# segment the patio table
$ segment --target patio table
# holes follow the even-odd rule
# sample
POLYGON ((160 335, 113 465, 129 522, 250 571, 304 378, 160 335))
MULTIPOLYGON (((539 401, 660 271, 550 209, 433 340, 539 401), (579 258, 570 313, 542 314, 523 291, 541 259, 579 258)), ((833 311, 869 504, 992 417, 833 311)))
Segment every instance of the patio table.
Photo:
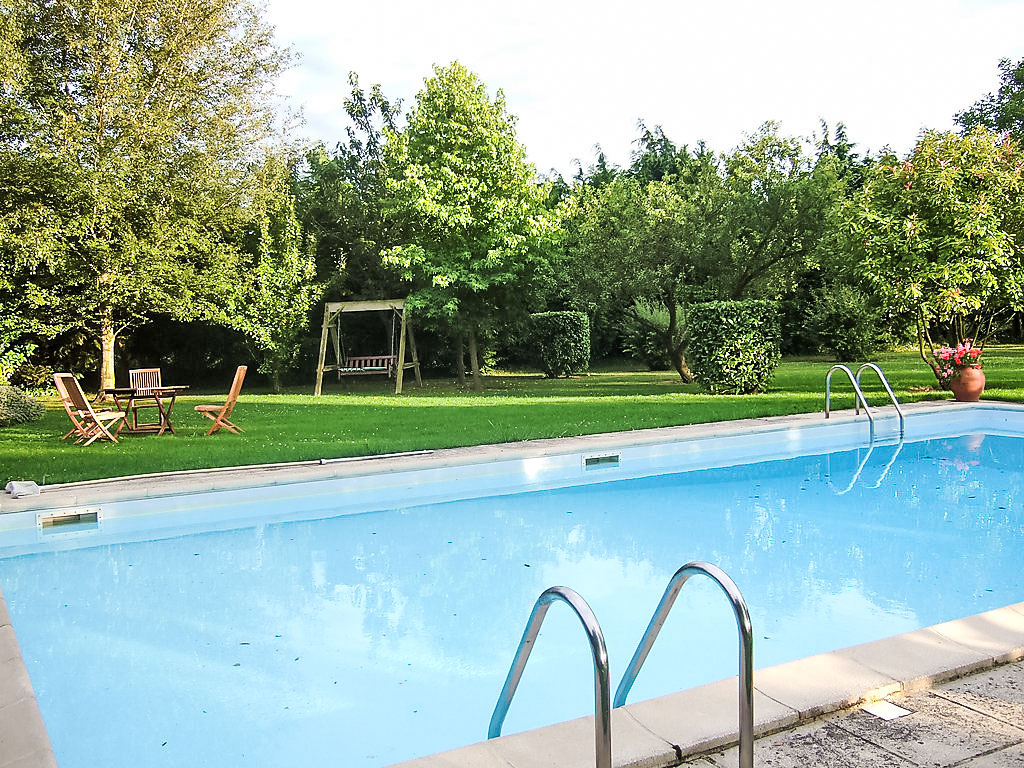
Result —
POLYGON ((166 431, 176 434, 170 419, 176 398, 180 392, 188 389, 188 385, 176 385, 151 388, 114 387, 102 391, 106 394, 112 396, 117 404, 117 408, 126 414, 123 425, 117 432, 125 431, 132 434, 154 433, 161 436, 166 431), (137 403, 148 402, 155 404, 159 414, 159 421, 139 423, 137 419, 137 403))

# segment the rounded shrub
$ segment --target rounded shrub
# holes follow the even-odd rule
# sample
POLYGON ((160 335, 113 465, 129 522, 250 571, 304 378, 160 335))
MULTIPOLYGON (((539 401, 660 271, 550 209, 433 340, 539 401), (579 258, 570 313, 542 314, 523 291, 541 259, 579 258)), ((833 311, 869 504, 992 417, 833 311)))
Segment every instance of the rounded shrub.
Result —
POLYGON ((749 300, 709 302, 691 305, 689 318, 690 340, 687 350, 687 360, 696 380, 708 391, 715 394, 748 394, 760 391, 766 387, 781 359, 779 326, 777 306, 773 302, 749 300))
POLYGON ((556 311, 531 314, 532 343, 534 343, 540 367, 549 378, 573 375, 587 369, 590 357, 590 333, 588 317, 585 313, 573 311, 556 311))
POLYGON ((45 407, 16 387, 10 386, 0 386, 0 428, 20 423, 30 422, 42 418, 45 412, 45 407))
POLYGON ((869 295, 853 286, 838 284, 823 288, 815 294, 814 301, 807 310, 805 328, 821 352, 831 355, 836 361, 851 361, 867 359, 884 344, 884 322, 881 309, 869 295))

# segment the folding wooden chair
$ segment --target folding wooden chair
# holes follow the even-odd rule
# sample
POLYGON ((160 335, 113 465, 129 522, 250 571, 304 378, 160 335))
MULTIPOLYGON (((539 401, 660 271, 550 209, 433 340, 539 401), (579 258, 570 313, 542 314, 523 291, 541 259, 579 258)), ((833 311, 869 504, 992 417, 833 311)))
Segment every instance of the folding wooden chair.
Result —
POLYGON ((123 426, 125 412, 108 410, 95 411, 85 395, 76 377, 70 373, 55 373, 54 381, 66 411, 74 426, 62 439, 77 433, 76 443, 87 445, 98 439, 106 439, 115 443, 119 442, 115 436, 120 430, 120 426, 113 434, 108 427, 121 420, 123 426))
POLYGON ((235 406, 248 366, 238 366, 227 399, 223 405, 195 405, 195 410, 214 421, 206 435, 211 435, 223 427, 233 433, 241 433, 243 430, 232 423, 227 419, 235 406))
POLYGON ((162 422, 162 413, 158 414, 158 421, 154 423, 145 423, 140 425, 138 418, 138 409, 155 408, 162 412, 162 407, 157 395, 153 393, 161 388, 161 368, 147 368, 145 369, 130 369, 129 374, 130 387, 135 390, 130 406, 131 414, 131 429, 160 427, 162 422))

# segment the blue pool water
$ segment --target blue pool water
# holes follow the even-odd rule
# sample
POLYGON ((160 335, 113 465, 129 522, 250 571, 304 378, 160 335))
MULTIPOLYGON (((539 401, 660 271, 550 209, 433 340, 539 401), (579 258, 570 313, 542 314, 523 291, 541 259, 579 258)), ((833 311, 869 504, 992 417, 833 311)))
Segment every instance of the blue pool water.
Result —
MULTIPOLYGON (((987 610, 1024 599, 1019 553, 1024 550, 1024 438, 977 435, 906 443, 890 468, 896 446, 878 445, 862 468, 864 450, 292 522, 272 521, 230 529, 92 546, 43 544, 38 552, 0 558, 0 581, 61 768, 209 765, 375 767, 484 739, 492 709, 535 598, 548 586, 570 585, 589 601, 607 636, 614 688, 673 571, 691 559, 711 560, 732 576, 749 602, 755 634, 755 664, 762 667, 987 610)), ((632 702, 736 674, 735 624, 720 592, 704 579, 688 582, 629 698, 632 702)), ((565 605, 552 607, 504 726, 506 734, 593 712, 592 667, 583 633, 565 605)))

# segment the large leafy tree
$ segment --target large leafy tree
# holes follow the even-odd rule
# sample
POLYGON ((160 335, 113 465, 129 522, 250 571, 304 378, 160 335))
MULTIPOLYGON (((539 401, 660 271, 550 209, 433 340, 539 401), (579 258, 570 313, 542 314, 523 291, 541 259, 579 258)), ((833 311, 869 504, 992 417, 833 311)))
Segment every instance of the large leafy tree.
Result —
POLYGON ((819 244, 829 225, 829 214, 835 199, 837 181, 834 166, 815 162, 805 154, 800 140, 780 135, 776 124, 768 122, 725 159, 725 185, 729 200, 727 249, 722 252, 713 281, 717 290, 724 298, 737 299, 756 297, 777 298, 792 288, 797 275, 817 259, 819 244))
POLYGON ((298 365, 302 347, 300 338, 307 333, 310 309, 322 296, 323 286, 316 282, 315 239, 300 226, 295 211, 295 199, 291 192, 291 172, 281 155, 269 153, 263 163, 253 171, 259 176, 258 194, 248 208, 251 218, 244 230, 240 245, 240 273, 233 303, 227 307, 221 321, 244 332, 260 361, 259 370, 269 376, 275 392, 282 392, 284 376, 298 365))
POLYGON ((971 337, 980 346, 1001 314, 1024 309, 1024 157, 1013 141, 979 126, 964 137, 950 133, 926 132, 905 160, 890 154, 880 159, 869 172, 865 185, 845 210, 851 243, 879 292, 897 309, 913 311, 916 316, 921 356, 931 367, 934 362, 934 333, 943 337, 935 341, 958 342, 971 337))
POLYGON ((599 187, 581 186, 577 195, 564 205, 564 215, 569 229, 571 263, 576 271, 574 282, 592 307, 607 305, 622 307, 630 319, 658 338, 664 354, 684 381, 693 380, 684 358, 688 337, 686 326, 686 306, 698 287, 705 286, 720 260, 722 235, 728 202, 716 159, 710 153, 699 151, 693 155, 685 152, 676 159, 678 172, 667 181, 646 181, 624 174, 599 187), (651 306, 666 317, 668 322, 653 324, 651 306))
POLYGON ((350 92, 343 103, 349 121, 345 139, 329 152, 322 144, 307 151, 296 185, 298 216, 304 227, 317 239, 317 277, 326 284, 329 297, 387 298, 396 295, 399 281, 396 275, 381 264, 381 251, 402 239, 396 229, 401 223, 384 217, 388 171, 384 157, 385 131, 396 132, 401 105, 386 98, 378 84, 363 89, 355 73, 349 73, 350 92))
POLYGON ((548 242, 552 231, 543 188, 516 137, 514 117, 508 113, 501 90, 492 101, 479 77, 457 62, 436 69, 418 95, 403 132, 390 132, 385 152, 392 175, 389 215, 403 225, 405 240, 384 252, 383 261, 413 283, 411 305, 417 314, 454 333, 458 360, 462 360, 461 338, 468 339, 474 386, 480 388, 478 341, 482 334, 530 308, 535 282, 546 271, 548 242))
POLYGON ((962 112, 956 114, 956 120, 967 132, 979 126, 985 127, 997 132, 1010 134, 1018 141, 1024 140, 1024 57, 1015 63, 1005 58, 999 62, 1000 78, 1000 87, 996 93, 990 93, 962 112))
POLYGON ((0 74, 16 67, 18 76, 0 78, 0 248, 21 258, 27 279, 51 292, 50 314, 70 326, 82 326, 96 338, 101 351, 100 386, 113 386, 115 343, 118 335, 156 313, 191 318, 215 315, 234 287, 235 252, 223 236, 249 218, 246 208, 260 179, 248 172, 273 129, 272 83, 286 60, 251 0, 59 0, 27 3, 17 0, 1 14, 14 60, 0 74))

